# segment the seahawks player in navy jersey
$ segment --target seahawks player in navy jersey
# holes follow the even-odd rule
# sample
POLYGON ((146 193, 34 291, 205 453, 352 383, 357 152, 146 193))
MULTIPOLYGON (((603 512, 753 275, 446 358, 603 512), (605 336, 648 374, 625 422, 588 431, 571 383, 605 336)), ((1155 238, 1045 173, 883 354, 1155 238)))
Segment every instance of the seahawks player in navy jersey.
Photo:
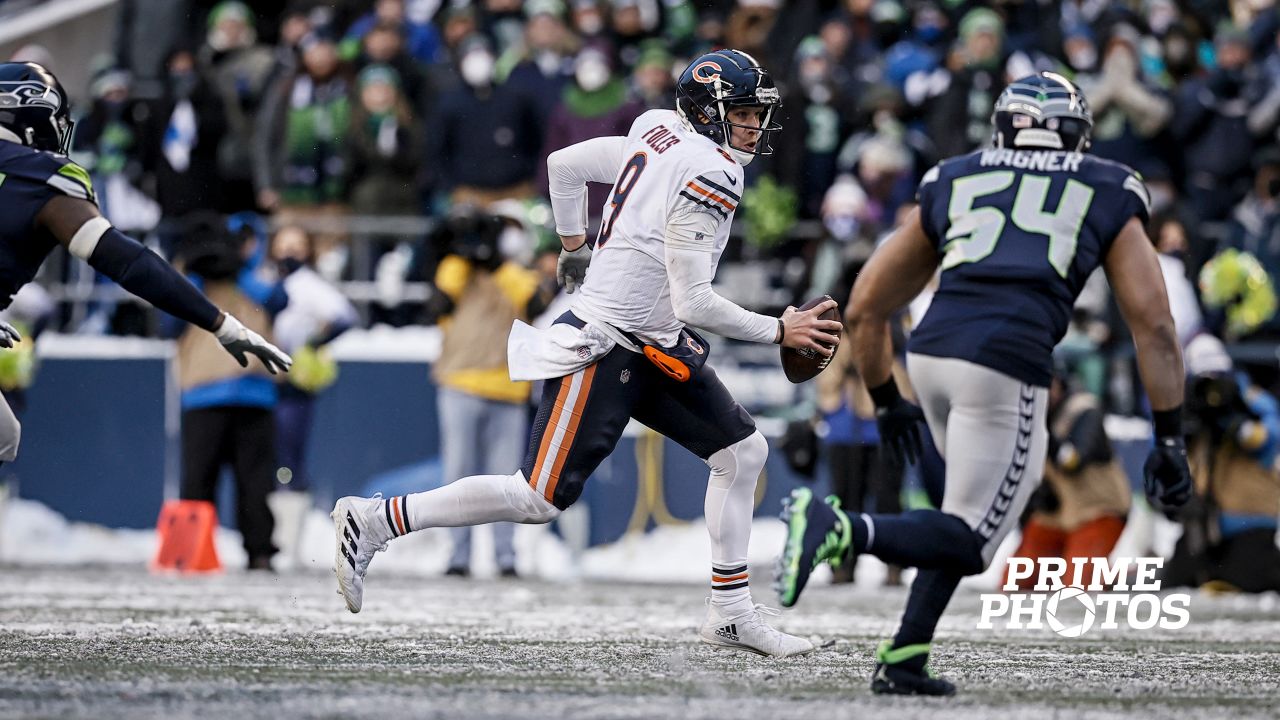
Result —
POLYGON ((1091 271, 1102 265, 1135 341, 1140 373, 1154 412, 1156 442, 1145 467, 1145 487, 1156 507, 1171 508, 1187 502, 1191 487, 1181 429, 1183 366, 1157 257, 1144 229, 1150 200, 1139 176, 1127 167, 1087 155, 1092 120, 1084 97, 1067 79, 1049 72, 1014 82, 999 97, 993 115, 993 147, 945 161, 925 174, 919 190, 920 206, 867 263, 852 292, 846 316, 857 366, 875 402, 882 441, 901 459, 915 461, 921 453, 921 419, 946 462, 942 508, 894 515, 845 514, 833 497, 822 503, 807 488, 794 491, 784 512, 790 531, 779 569, 778 588, 783 606, 795 605, 812 569, 820 562, 838 563, 852 553, 872 553, 886 562, 919 568, 897 637, 880 645, 871 688, 878 693, 951 695, 955 685, 932 674, 927 665, 934 628, 962 576, 984 571, 1001 541, 1014 526, 1042 476, 1047 444, 1045 417, 1053 348, 1065 333, 1073 304, 1091 271), (908 369, 920 406, 901 397, 892 377, 889 317, 916 296, 940 268, 940 284, 930 307, 908 344, 908 369))
MULTIPOLYGON (((14 294, 34 277, 45 258, 59 243, 126 289, 165 312, 215 334, 225 349, 246 367, 252 355, 272 373, 289 369, 292 359, 232 317, 218 309, 162 258, 119 232, 100 214, 88 172, 66 158, 73 130, 66 93, 53 75, 35 63, 0 63, 0 310, 8 306, 14 294)), ((0 462, 15 459, 21 428, 6 403, 0 401, 0 462)), ((0 346, 11 348, 19 333, 0 321, 0 346)))

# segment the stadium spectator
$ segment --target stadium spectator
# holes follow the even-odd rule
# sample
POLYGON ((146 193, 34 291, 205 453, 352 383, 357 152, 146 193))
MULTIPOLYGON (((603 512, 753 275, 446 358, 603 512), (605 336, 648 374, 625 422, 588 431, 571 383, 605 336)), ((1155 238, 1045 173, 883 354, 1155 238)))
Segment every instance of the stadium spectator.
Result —
POLYGON ((285 226, 278 229, 272 239, 270 253, 281 277, 289 304, 275 316, 273 329, 278 346, 293 357, 294 365, 278 386, 279 397, 274 412, 278 463, 276 492, 268 497, 277 527, 276 544, 298 564, 301 560, 301 532, 305 515, 312 507, 311 480, 306 458, 317 396, 337 379, 337 366, 325 348, 333 340, 358 322, 355 306, 312 268, 314 253, 310 236, 299 226, 285 226))
POLYGON ((420 204, 418 180, 418 170, 424 150, 422 126, 401 91, 400 77, 394 68, 384 65, 369 65, 358 75, 356 91, 358 102, 354 105, 347 142, 349 172, 351 177, 351 208, 359 215, 416 215, 420 204))
POLYGON ((1006 84, 1002 63, 1004 22, 994 10, 980 7, 969 11, 959 23, 959 42, 950 50, 946 62, 948 77, 946 89, 927 104, 926 124, 936 146, 938 157, 949 157, 969 152, 988 141, 990 133, 989 109, 1006 84))
MULTIPOLYGON (((626 136, 632 124, 644 109, 638 102, 629 98, 624 80, 614 73, 610 54, 604 45, 588 45, 582 49, 575 60, 573 81, 565 86, 560 99, 549 119, 538 167, 540 192, 545 196, 548 186, 546 158, 553 152, 591 138, 603 136, 626 136)), ((589 209, 588 228, 597 228, 600 220, 599 214, 609 189, 606 185, 597 184, 589 192, 588 205, 589 209)))
MULTIPOLYGON (((250 570, 269 570, 276 548, 272 542, 274 522, 266 499, 274 484, 276 465, 273 409, 277 400, 276 384, 261 363, 253 359, 245 368, 227 354, 212 335, 172 318, 166 318, 166 335, 178 338, 176 363, 182 410, 182 499, 216 502, 216 487, 223 465, 230 465, 236 480, 237 524, 242 536, 250 570)), ((281 283, 265 281, 259 273, 266 253, 264 229, 249 216, 235 216, 231 226, 217 214, 205 213, 189 217, 177 255, 179 265, 206 295, 263 337, 271 338, 271 318, 289 302, 281 283)))
POLYGON ((437 170, 436 189, 455 203, 483 206, 504 199, 525 199, 534 194, 535 168, 543 140, 543 129, 538 117, 536 103, 521 89, 509 82, 495 83, 494 67, 495 58, 489 42, 481 36, 473 35, 462 42, 458 50, 459 66, 464 85, 442 95, 436 115, 430 120, 429 157, 437 170))
POLYGON ((167 68, 168 57, 174 48, 185 45, 196 30, 194 20, 199 18, 194 0, 121 0, 116 18, 114 61, 116 66, 129 72, 135 82, 135 96, 144 99, 154 99, 161 94, 167 68))
POLYGON ((344 58, 351 59, 356 55, 363 39, 373 28, 381 25, 398 30, 404 40, 404 46, 409 55, 419 62, 425 64, 432 64, 440 60, 443 43, 439 33, 431 23, 415 22, 407 18, 404 0, 375 0, 372 11, 358 19, 347 32, 342 42, 344 58))
POLYGON ((1085 93, 1094 117, 1094 132, 1091 151, 1100 156, 1138 168, 1144 168, 1155 151, 1154 139, 1163 129, 1173 115, 1173 103, 1147 84, 1142 78, 1139 51, 1140 38, 1136 30, 1126 24, 1113 26, 1099 74, 1086 79, 1077 77, 1077 83, 1085 93))
POLYGON ((563 20, 564 4, 558 0, 534 0, 526 3, 524 9, 528 17, 523 44, 512 48, 499 59, 499 76, 507 68, 506 81, 524 89, 538 102, 540 116, 545 120, 559 101, 563 89, 573 75, 574 62, 579 46, 576 36, 569 32, 563 20))
POLYGON ((643 106, 645 110, 661 108, 668 104, 674 91, 673 58, 660 42, 651 42, 644 49, 629 80, 629 91, 632 97, 643 106))
POLYGON ((95 73, 90 89, 93 100, 89 113, 78 121, 72 150, 77 160, 92 175, 104 216, 116 226, 127 232, 147 232, 159 221, 156 205, 138 189, 143 180, 142 146, 142 130, 147 114, 147 106, 131 97, 131 79, 127 71, 109 66, 95 73))
POLYGON ((410 104, 417 123, 422 123, 421 118, 425 117, 436 94, 432 82, 420 63, 405 51, 403 36, 395 24, 381 23, 372 27, 363 37, 359 52, 355 59, 355 67, 362 69, 370 65, 383 65, 392 68, 398 74, 400 90, 410 104))
POLYGON ((171 256, 180 233, 181 219, 190 213, 221 207, 223 187, 218 165, 218 151, 228 127, 221 96, 197 63, 191 50, 179 49, 168 55, 161 97, 151 102, 142 140, 144 168, 153 175, 156 197, 161 213, 160 237, 162 250, 171 256))
POLYGON ((1217 67, 1205 76, 1189 78, 1180 85, 1170 131, 1181 147, 1185 175, 1182 190, 1200 222, 1225 220, 1232 208, 1246 193, 1254 144, 1248 125, 1248 111, 1252 100, 1261 100, 1260 87, 1250 81, 1250 52, 1247 35, 1229 27, 1219 31, 1215 39, 1217 67))
MULTIPOLYGON (((504 258, 500 247, 520 244, 504 238, 504 234, 524 232, 499 218, 462 206, 449 217, 437 243, 450 249, 437 268, 434 285, 441 291, 444 336, 440 354, 431 371, 437 385, 439 417, 449 419, 441 424, 443 476, 452 480, 478 473, 497 473, 523 461, 528 435, 527 403, 531 384, 509 380, 507 365, 507 333, 514 319, 528 320, 542 312, 554 296, 554 291, 534 272, 504 258)), ((513 524, 493 524, 495 555, 501 576, 516 577, 516 557, 513 542, 513 524)), ((452 528, 453 548, 447 571, 449 575, 469 577, 472 557, 470 527, 452 528)))
POLYGON ((1188 275, 1187 262, 1189 247, 1185 226, 1174 214, 1155 215, 1151 221, 1149 234, 1156 246, 1174 323, 1180 344, 1184 347, 1197 335, 1203 331, 1203 321, 1196 290, 1188 275))
POLYGON ((1254 255, 1273 278, 1280 277, 1280 148, 1272 146, 1257 153, 1251 161, 1256 172, 1250 192, 1233 210, 1227 245, 1254 255))
POLYGON ((1280 591, 1280 550, 1276 546, 1277 513, 1280 509, 1280 483, 1274 465, 1280 445, 1280 410, 1274 397, 1250 383, 1245 375, 1236 371, 1220 340, 1210 335, 1200 335, 1187 346, 1186 363, 1190 378, 1187 403, 1190 419, 1188 451, 1197 493, 1179 516, 1184 531, 1163 573, 1164 587, 1191 586, 1250 592, 1280 591))
MULTIPOLYGON (((1084 565, 1080 577, 1093 577, 1093 566, 1089 558, 1109 557, 1125 526, 1131 500, 1130 484, 1105 432, 1103 412, 1098 398, 1090 393, 1072 389, 1064 372, 1055 374, 1050 387, 1048 416, 1049 442, 1044 481, 1028 503, 1028 517, 1023 526, 1021 542, 1013 556, 1037 561, 1041 558, 1060 558, 1067 561, 1069 577, 1074 577, 1075 565, 1084 565)), ((1040 579, 1037 574, 1017 582, 1019 591, 1029 591, 1040 579)))
POLYGON ((270 48, 258 43, 254 23, 254 16, 245 4, 236 0, 227 0, 216 5, 209 14, 206 42, 197 55, 200 65, 222 96, 222 103, 228 119, 228 130, 219 149, 219 175, 223 182, 222 205, 213 209, 228 212, 254 209, 257 205, 253 183, 254 121, 267 90, 275 64, 275 55, 270 48))
POLYGON ((810 36, 802 40, 796 51, 796 72, 793 85, 797 90, 788 96, 783 123, 788 131, 780 135, 775 168, 779 181, 797 190, 799 197, 799 217, 814 218, 819 216, 824 194, 834 181, 837 173, 837 157, 843 140, 850 132, 855 109, 852 98, 834 76, 834 65, 821 38, 810 36))

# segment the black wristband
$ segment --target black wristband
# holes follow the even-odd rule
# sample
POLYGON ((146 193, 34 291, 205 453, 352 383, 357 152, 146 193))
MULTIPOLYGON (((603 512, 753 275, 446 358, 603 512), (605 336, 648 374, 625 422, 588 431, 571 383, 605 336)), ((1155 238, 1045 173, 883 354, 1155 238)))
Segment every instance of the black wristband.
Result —
POLYGON ((777 319, 778 323, 778 331, 776 344, 782 345, 785 339, 785 324, 782 318, 778 317, 777 319))
POLYGON ((894 377, 891 375, 889 379, 884 383, 875 387, 869 387, 868 391, 875 405, 880 408, 887 407, 902 399, 894 377))
POLYGON ((1182 438, 1183 434, 1182 413, 1183 409, 1181 405, 1172 409, 1163 411, 1152 411, 1152 417, 1154 433, 1157 438, 1182 438))

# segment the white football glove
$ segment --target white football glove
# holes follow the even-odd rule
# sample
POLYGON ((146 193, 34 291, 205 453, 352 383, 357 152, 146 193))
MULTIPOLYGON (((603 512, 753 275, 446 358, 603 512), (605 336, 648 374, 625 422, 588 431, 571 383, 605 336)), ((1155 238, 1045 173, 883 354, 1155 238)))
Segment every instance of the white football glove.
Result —
POLYGON ((22 339, 20 334, 13 326, 6 322, 0 320, 0 347, 7 348, 12 348, 16 343, 21 342, 22 339))
POLYGON ((571 251, 562 248, 557 265, 557 280, 565 289, 567 293, 572 294, 581 286, 584 281, 587 270, 591 260, 591 247, 585 242, 578 249, 571 251))
POLYGON ((214 333, 221 344, 244 368, 248 366, 248 354, 256 356, 271 374, 276 374, 279 369, 288 372, 292 364, 291 358, 255 332, 247 328, 230 314, 224 313, 222 324, 214 333))

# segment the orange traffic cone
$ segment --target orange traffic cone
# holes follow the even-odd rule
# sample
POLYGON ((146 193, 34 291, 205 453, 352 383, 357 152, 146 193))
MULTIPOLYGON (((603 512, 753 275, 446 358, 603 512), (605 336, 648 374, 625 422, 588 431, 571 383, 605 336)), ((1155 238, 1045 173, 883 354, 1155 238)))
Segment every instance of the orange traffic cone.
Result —
POLYGON ((184 573, 216 572, 222 569, 214 544, 213 532, 217 525, 216 509, 212 502, 192 500, 171 500, 164 503, 157 522, 157 533, 159 541, 159 550, 151 565, 152 572, 173 571, 184 573))

